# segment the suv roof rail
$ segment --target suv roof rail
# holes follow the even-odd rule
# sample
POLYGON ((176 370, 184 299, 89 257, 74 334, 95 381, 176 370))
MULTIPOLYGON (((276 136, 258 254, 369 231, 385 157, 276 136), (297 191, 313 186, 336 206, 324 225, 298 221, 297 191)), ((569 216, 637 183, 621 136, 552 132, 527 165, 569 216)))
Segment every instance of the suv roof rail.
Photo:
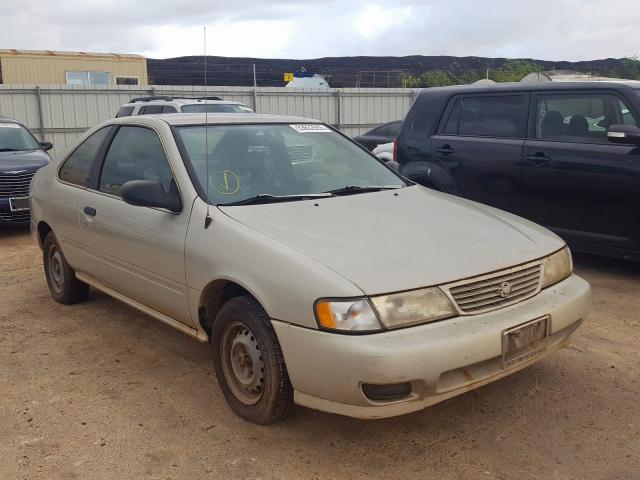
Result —
POLYGON ((181 96, 177 96, 176 99, 198 100, 224 100, 222 97, 218 96, 213 96, 193 97, 181 96))
POLYGON ((147 96, 143 97, 138 97, 130 99, 129 103, 133 103, 158 100, 169 101, 173 100, 173 97, 167 96, 147 96))
POLYGON ((224 100, 222 97, 218 96, 191 97, 182 96, 147 96, 143 97, 138 97, 130 99, 129 103, 143 102, 152 101, 170 101, 176 99, 199 100, 224 100))

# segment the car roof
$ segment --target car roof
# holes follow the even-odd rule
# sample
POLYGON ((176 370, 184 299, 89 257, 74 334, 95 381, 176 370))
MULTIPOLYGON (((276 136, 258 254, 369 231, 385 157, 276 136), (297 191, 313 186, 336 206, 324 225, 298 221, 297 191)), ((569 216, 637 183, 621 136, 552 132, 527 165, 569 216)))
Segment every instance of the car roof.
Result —
POLYGON ((210 125, 221 124, 258 124, 271 123, 275 124, 317 123, 323 123, 318 120, 300 117, 280 115, 264 114, 230 113, 208 113, 207 115, 198 113, 175 113, 171 114, 155 114, 114 119, 114 123, 145 123, 147 119, 156 119, 161 120, 171 125, 201 125, 206 123, 210 125))
POLYGON ((424 95, 432 93, 495 93, 514 91, 542 91, 565 90, 584 90, 607 89, 614 89, 627 88, 640 89, 640 81, 626 80, 618 81, 590 81, 568 82, 528 82, 485 84, 475 85, 457 85, 453 86, 425 88, 420 91, 420 95, 424 95))

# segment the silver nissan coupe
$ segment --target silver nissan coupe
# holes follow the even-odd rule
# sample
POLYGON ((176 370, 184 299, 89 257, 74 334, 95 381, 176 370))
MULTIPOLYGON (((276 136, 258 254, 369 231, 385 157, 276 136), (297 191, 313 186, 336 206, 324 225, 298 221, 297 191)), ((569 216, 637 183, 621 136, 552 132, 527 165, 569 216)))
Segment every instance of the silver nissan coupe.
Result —
POLYGON ((52 297, 63 305, 84 301, 91 286, 211 346, 216 376, 230 408, 241 417, 261 425, 283 420, 295 404, 359 418, 382 418, 419 410, 520 370, 565 346, 590 309, 590 286, 572 272, 572 257, 565 243, 550 231, 509 213, 415 185, 332 127, 314 120, 281 116, 234 114, 172 114, 112 119, 90 130, 61 158, 38 171, 31 188, 32 234, 42 248, 46 278, 52 297))

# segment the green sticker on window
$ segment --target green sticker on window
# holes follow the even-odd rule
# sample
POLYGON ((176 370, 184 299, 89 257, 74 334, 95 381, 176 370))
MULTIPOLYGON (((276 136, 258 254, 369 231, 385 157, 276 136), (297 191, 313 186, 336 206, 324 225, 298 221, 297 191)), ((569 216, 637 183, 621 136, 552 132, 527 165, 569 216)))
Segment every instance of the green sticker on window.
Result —
POLYGON ((222 170, 214 173, 210 176, 209 181, 210 185, 219 193, 225 195, 231 195, 237 193, 240 187, 240 180, 237 174, 229 170, 222 170))

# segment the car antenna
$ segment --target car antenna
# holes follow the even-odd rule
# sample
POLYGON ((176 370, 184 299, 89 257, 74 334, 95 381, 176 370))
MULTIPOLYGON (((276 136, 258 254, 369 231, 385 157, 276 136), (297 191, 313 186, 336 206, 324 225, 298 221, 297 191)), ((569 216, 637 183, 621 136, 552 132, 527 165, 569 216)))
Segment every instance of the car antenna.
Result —
MULTIPOLYGON (((208 138, 208 110, 205 105, 205 151, 206 173, 206 213, 204 227, 206 229, 210 226, 212 219, 210 215, 210 208, 209 185, 210 181, 209 174, 209 161, 208 138)), ((207 56, 206 45, 207 41, 206 30, 206 26, 203 27, 204 39, 204 85, 205 95, 206 97, 207 83, 207 56)))

